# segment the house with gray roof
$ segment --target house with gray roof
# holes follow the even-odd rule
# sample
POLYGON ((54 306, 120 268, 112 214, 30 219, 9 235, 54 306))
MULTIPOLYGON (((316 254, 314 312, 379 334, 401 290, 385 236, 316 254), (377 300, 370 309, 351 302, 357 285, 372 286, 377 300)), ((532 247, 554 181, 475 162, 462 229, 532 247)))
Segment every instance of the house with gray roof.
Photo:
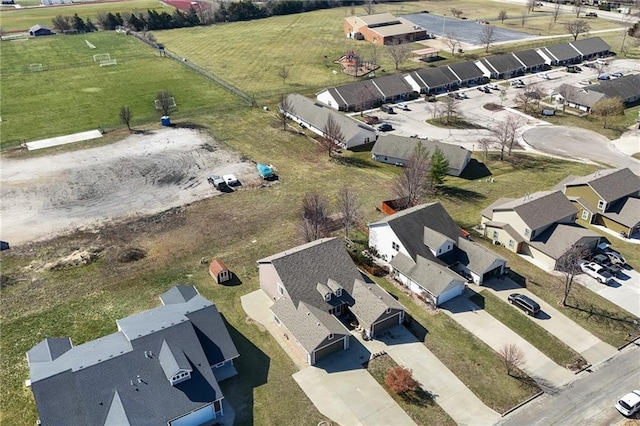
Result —
POLYGON ((291 94, 286 97, 285 103, 280 103, 278 107, 287 117, 321 136, 325 134, 324 130, 330 117, 338 126, 344 139, 333 141, 338 145, 346 149, 350 149, 354 147, 373 142, 376 140, 376 133, 373 127, 343 114, 325 105, 304 96, 297 94, 291 94))
POLYGON ((479 84, 483 81, 484 75, 482 70, 476 66, 476 64, 472 61, 449 64, 447 68, 454 74, 458 81, 458 85, 467 87, 479 84))
POLYGON ((380 135, 373 146, 371 153, 374 160, 385 163, 401 166, 405 164, 412 155, 419 141, 431 155, 437 148, 441 151, 449 163, 449 169, 448 174, 452 176, 459 176, 468 164, 471 158, 471 151, 461 146, 428 139, 422 139, 392 135, 380 135))
POLYGON ((525 66, 525 72, 535 72, 544 69, 546 64, 544 59, 535 49, 529 49, 525 50, 513 52, 513 56, 521 63, 525 66))
POLYGON ((386 102, 391 102, 408 99, 416 96, 416 93, 400 74, 394 74, 385 76, 359 81, 336 87, 329 88, 321 91, 316 94, 316 100, 327 106, 340 111, 358 111, 378 106, 386 102))
POLYGON ((592 249, 596 246, 600 239, 600 235, 590 230, 575 225, 577 212, 576 208, 562 192, 556 190, 533 193, 517 199, 505 198, 500 198, 483 210, 481 221, 484 235, 493 240, 495 244, 503 245, 510 250, 516 253, 528 255, 534 260, 550 269, 555 269, 557 261, 575 244, 583 244, 592 249))
POLYGON ((381 261, 389 263, 394 277, 401 283, 427 301, 437 306, 463 293, 467 281, 482 285, 492 277, 502 274, 506 265, 506 260, 480 245, 468 239, 468 234, 463 232, 440 203, 429 203, 406 209, 369 224, 369 246, 374 248, 381 261))
POLYGON ((414 91, 424 94, 435 94, 442 93, 449 90, 458 85, 458 80, 454 73, 447 67, 443 66, 444 67, 427 68, 412 72, 404 76, 404 78, 414 91))
POLYGON ((608 55, 611 47, 599 37, 591 37, 573 41, 569 43, 573 48, 579 52, 581 56, 580 60, 587 60, 608 55))
POLYGON ((568 43, 562 43, 538 49, 537 51, 542 57, 546 59, 545 62, 554 66, 562 66, 570 64, 574 64, 580 62, 582 57, 582 54, 568 43))
POLYGON ((603 226, 615 232, 629 236, 634 234, 640 230, 640 178, 628 168, 599 170, 592 174, 580 177, 569 176, 555 187, 563 192, 578 210, 578 219, 586 223, 603 226))
POLYGON ((323 238, 259 260, 260 287, 268 297, 274 301, 271 310, 275 323, 282 327, 286 336, 293 340, 308 364, 313 365, 325 357, 349 348, 351 334, 349 328, 355 321, 369 339, 387 328, 404 322, 404 307, 384 290, 359 271, 346 250, 343 242, 336 238, 323 238))
POLYGON ((584 87, 579 87, 566 84, 561 84, 552 96, 553 99, 563 102, 566 106, 586 112, 590 112, 592 107, 601 100, 606 98, 606 95, 598 91, 592 89, 595 85, 584 87))
POLYGON ((215 305, 200 295, 194 287, 176 286, 161 296, 162 306, 117 321, 118 332, 75 346, 69 338, 46 338, 27 352, 31 386, 41 423, 45 425, 144 425, 233 424, 234 412, 224 398, 218 382, 237 374, 232 362, 239 354, 215 305))
POLYGON ((35 25, 30 27, 29 31, 29 35, 32 36, 41 36, 52 35, 54 34, 52 30, 46 27, 39 25, 35 25))
POLYGON ((475 63, 479 66, 483 65, 486 70, 490 73, 487 77, 495 79, 506 79, 525 74, 526 66, 516 58, 512 53, 507 54, 497 55, 481 59, 475 63))
POLYGON ((627 106, 637 103, 640 99, 640 75, 636 74, 631 74, 609 80, 601 81, 598 84, 589 86, 585 89, 601 93, 608 98, 618 98, 627 106))

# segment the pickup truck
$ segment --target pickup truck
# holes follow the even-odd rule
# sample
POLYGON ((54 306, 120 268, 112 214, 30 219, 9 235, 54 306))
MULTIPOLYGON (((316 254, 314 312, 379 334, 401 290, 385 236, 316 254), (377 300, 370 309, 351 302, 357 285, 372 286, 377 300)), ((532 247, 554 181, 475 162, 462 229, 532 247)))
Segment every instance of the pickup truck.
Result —
POLYGON ((207 179, 209 183, 213 185, 216 189, 221 190, 226 189, 227 185, 225 181, 221 176, 216 175, 212 175, 207 178, 207 179))
POLYGON ((612 274, 606 270, 603 266, 601 266, 594 262, 586 262, 582 264, 581 263, 580 267, 583 272, 595 279, 600 283, 605 284, 612 280, 612 274))

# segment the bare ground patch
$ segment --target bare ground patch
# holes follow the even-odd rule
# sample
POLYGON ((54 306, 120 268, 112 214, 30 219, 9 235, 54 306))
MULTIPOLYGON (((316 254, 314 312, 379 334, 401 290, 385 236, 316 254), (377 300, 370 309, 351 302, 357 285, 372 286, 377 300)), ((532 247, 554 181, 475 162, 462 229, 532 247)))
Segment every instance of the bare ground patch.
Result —
POLYGON ((0 208, 0 239, 16 244, 43 239, 78 229, 90 228, 112 220, 151 214, 220 194, 206 180, 209 175, 234 173, 244 186, 253 186, 258 179, 252 163, 241 159, 240 155, 222 147, 204 133, 191 129, 164 128, 143 134, 136 134, 111 145, 30 158, 0 158, 0 197, 2 201, 0 208))

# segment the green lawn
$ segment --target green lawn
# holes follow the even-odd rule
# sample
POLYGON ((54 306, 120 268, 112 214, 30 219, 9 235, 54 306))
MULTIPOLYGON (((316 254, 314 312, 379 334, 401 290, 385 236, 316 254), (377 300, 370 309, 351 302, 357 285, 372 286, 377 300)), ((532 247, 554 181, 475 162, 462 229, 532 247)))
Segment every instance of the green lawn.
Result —
MULTIPOLYGON (((96 24, 95 16, 99 13, 117 12, 124 13, 124 12, 135 13, 144 12, 149 9, 161 10, 164 7, 170 14, 175 9, 169 6, 164 6, 155 0, 127 0, 125 1, 81 4, 75 3, 72 5, 53 7, 23 8, 22 9, 0 10, 0 19, 3 31, 18 31, 16 30, 28 31, 30 27, 37 24, 51 28, 53 18, 58 15, 72 16, 76 13, 86 21, 88 17, 96 24)), ((28 0, 28 2, 18 0, 17 3, 23 6, 33 6, 34 1, 28 0)), ((36 6, 41 2, 37 1, 36 6)))
POLYGON ((189 117, 201 110, 232 109, 243 104, 238 98, 173 60, 160 57, 156 51, 135 39, 115 32, 102 32, 82 35, 35 38, 27 41, 3 41, 0 51, 2 98, 2 121, 0 125, 1 143, 3 148, 14 146, 21 142, 99 128, 120 127, 119 116, 120 105, 128 105, 133 112, 133 125, 160 120, 152 102, 157 92, 169 89, 174 95, 179 108, 171 117, 189 117), (92 59, 95 53, 108 53, 119 62, 115 66, 101 67, 92 59), (40 63, 46 71, 28 72, 29 64, 40 63), (85 40, 95 45, 97 49, 89 49, 85 40))
POLYGON ((640 106, 625 109, 624 114, 609 118, 605 129, 601 120, 597 117, 589 115, 582 117, 560 111, 554 116, 548 117, 540 117, 541 119, 556 125, 570 126, 584 128, 600 134, 612 140, 619 138, 623 133, 627 131, 630 126, 635 123, 638 118, 638 114, 640 111, 640 106))
POLYGON ((397 366, 396 362, 388 355, 384 355, 369 361, 367 368, 369 372, 391 396, 410 417, 419 425, 425 425, 452 426, 456 424, 448 415, 434 400, 429 398, 429 389, 419 389, 416 391, 410 391, 403 395, 399 395, 388 389, 385 383, 385 377, 388 371, 389 371, 397 366))
POLYGON ((508 304, 488 291, 484 290, 473 295, 470 299, 477 305, 530 343, 557 364, 563 367, 575 361, 580 355, 546 330, 518 311, 508 306, 508 304))

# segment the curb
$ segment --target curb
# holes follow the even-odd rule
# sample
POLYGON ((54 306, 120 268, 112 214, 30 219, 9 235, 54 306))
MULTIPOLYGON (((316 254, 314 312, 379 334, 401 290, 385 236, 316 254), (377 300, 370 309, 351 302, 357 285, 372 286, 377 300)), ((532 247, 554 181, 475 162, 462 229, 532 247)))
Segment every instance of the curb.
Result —
POLYGON ((530 402, 544 394, 544 391, 540 391, 540 392, 532 396, 526 400, 509 409, 500 415, 503 417, 503 418, 512 412, 530 402))

